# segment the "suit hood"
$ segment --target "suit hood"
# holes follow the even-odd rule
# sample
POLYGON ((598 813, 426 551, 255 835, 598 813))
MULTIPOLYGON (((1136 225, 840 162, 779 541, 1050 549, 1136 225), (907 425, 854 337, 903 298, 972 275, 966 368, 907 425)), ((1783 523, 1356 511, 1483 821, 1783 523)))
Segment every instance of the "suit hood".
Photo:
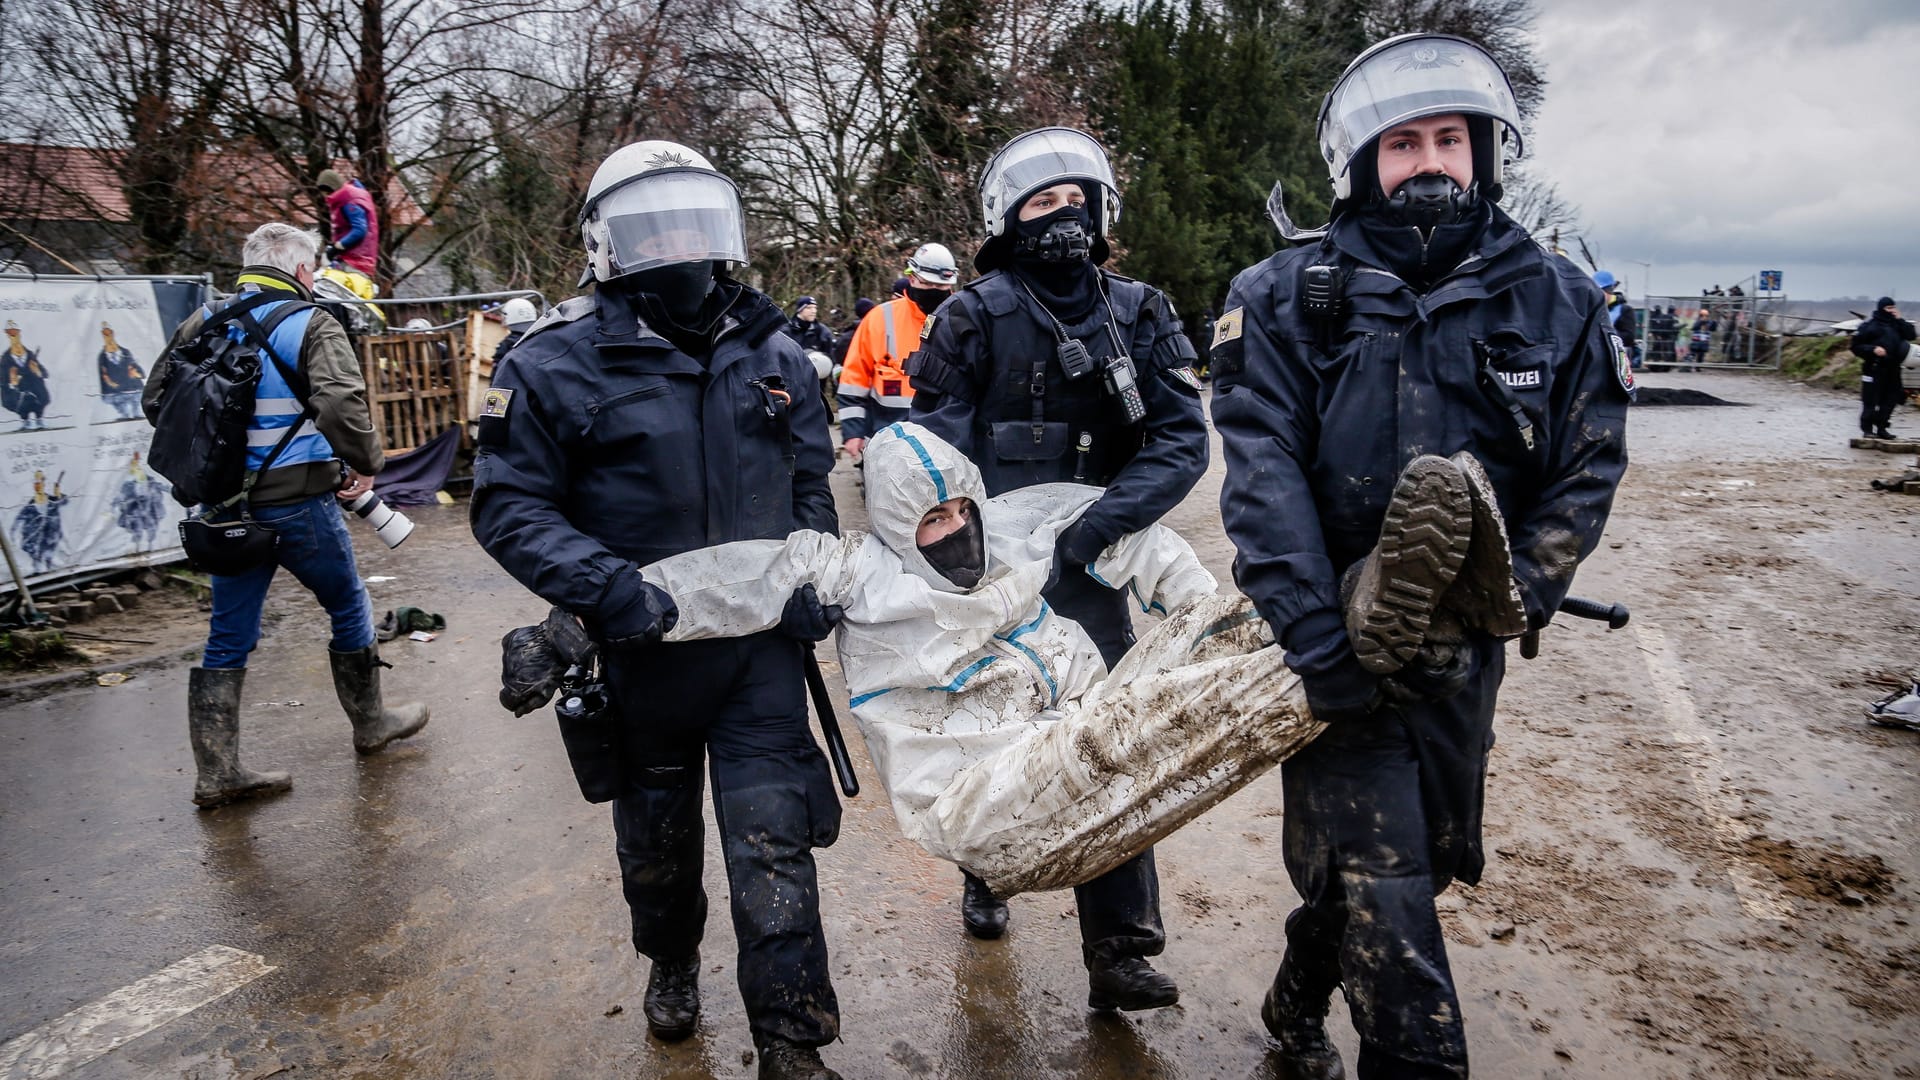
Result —
MULTIPOLYGON (((956 449, 925 428, 911 422, 888 425, 872 438, 863 452, 870 532, 900 559, 907 570, 941 592, 966 592, 932 566, 915 542, 920 519, 940 502, 963 497, 971 500, 988 536, 992 534, 984 482, 976 466, 956 449)), ((986 577, 994 576, 995 564, 990 557, 986 577)))

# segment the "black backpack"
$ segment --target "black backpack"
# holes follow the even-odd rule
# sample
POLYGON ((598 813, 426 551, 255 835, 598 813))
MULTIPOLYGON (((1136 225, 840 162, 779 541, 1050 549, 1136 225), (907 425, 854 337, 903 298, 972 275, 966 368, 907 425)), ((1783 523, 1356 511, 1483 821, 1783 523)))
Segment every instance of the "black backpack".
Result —
MULTIPOLYGON (((248 433, 262 370, 262 354, 271 360, 304 403, 309 393, 305 380, 267 345, 275 328, 294 313, 312 306, 300 301, 286 302, 262 323, 251 312, 285 296, 264 291, 236 301, 210 315, 195 337, 174 348, 167 356, 161 386, 149 418, 155 428, 147 463, 172 484, 174 497, 184 505, 217 504, 239 495, 245 486, 248 433), (227 337, 226 324, 237 321, 246 333, 239 342, 227 337)), ((289 428, 273 457, 312 415, 310 404, 289 428)))

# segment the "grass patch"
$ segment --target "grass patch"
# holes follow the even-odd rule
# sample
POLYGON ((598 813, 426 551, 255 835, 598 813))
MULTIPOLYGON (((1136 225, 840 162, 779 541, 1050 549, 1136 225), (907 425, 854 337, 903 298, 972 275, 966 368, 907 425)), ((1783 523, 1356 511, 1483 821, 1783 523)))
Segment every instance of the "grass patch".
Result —
POLYGON ((1784 375, 1799 381, 1817 382, 1843 389, 1857 389, 1860 384, 1861 361, 1848 351, 1849 336, 1845 335, 1791 338, 1784 345, 1781 370, 1784 375))
POLYGON ((78 657, 63 632, 55 629, 17 630, 0 632, 0 670, 16 671, 37 669, 78 657))

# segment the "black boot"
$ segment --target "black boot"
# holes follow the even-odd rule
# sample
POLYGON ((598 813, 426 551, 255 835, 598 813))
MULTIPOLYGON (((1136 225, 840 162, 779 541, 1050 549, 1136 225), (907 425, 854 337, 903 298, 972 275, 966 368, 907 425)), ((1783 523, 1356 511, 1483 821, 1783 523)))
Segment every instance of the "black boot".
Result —
POLYGON ((1177 1003, 1179 995, 1177 985, 1171 977, 1156 971, 1144 957, 1120 957, 1109 960, 1096 958, 1091 963, 1089 976, 1090 986, 1088 1004, 1090 1008, 1133 1011, 1165 1007, 1177 1003))
POLYGON ((1873 438, 1884 440, 1895 440, 1897 437, 1892 433, 1887 425, 1883 424, 1873 434, 1873 438))
POLYGON ((826 1067, 816 1049, 797 1045, 780 1039, 770 1039, 759 1047, 758 1080, 842 1080, 840 1074, 826 1067))
POLYGON ((695 1031, 699 1008, 698 978, 699 957, 697 952, 690 957, 679 960, 653 960, 644 999, 643 1010, 650 1033, 657 1039, 670 1042, 685 1039, 695 1031))
POLYGON ((393 741, 414 735, 428 724, 429 708, 421 703, 406 703, 391 711, 383 707, 380 668, 386 665, 380 660, 375 644, 362 649, 346 653, 328 650, 337 696, 353 727, 355 751, 363 755, 376 753, 393 741))
POLYGON ((1261 1017, 1268 1032, 1280 1043, 1281 1080, 1343 1080, 1345 1073, 1341 1058, 1327 1037, 1324 1022, 1330 1003, 1331 991, 1316 994, 1305 987, 1303 979, 1283 962, 1262 1004, 1261 1017))
POLYGON ((1424 641, 1434 611, 1463 568, 1472 537, 1474 521, 1471 491, 1458 465, 1446 458, 1426 455, 1413 459, 1397 480, 1378 542, 1360 565, 1344 617, 1360 664, 1375 674, 1390 675, 1415 657, 1424 641))
POLYGON ((240 800, 286 792, 292 787, 290 775, 285 772, 255 773, 241 765, 238 754, 239 702, 246 669, 208 669, 197 667, 190 669, 189 692, 189 717, 190 739, 198 771, 193 802, 204 810, 240 800))
POLYGON ((967 933, 976 939, 992 940, 1003 936, 1009 920, 1009 910, 1007 904, 995 896, 983 880, 963 870, 965 884, 962 905, 963 920, 967 933))

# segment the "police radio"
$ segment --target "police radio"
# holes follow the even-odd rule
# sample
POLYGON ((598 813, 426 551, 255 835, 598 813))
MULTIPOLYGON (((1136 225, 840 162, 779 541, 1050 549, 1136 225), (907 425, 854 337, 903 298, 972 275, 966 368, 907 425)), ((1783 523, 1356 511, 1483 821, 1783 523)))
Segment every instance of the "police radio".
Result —
POLYGON ((1146 415, 1146 409, 1138 388, 1135 365, 1130 356, 1122 353, 1107 363, 1103 371, 1106 388, 1118 401, 1129 425, 1140 423, 1146 415))
POLYGON ((1339 318, 1343 313, 1345 274, 1337 264, 1316 264, 1305 267, 1302 273, 1302 308, 1309 317, 1319 320, 1331 320, 1339 318))
POLYGON ((1083 343, 1068 336, 1057 344, 1057 357, 1068 380, 1076 380, 1090 373, 1095 367, 1094 361, 1083 343))

